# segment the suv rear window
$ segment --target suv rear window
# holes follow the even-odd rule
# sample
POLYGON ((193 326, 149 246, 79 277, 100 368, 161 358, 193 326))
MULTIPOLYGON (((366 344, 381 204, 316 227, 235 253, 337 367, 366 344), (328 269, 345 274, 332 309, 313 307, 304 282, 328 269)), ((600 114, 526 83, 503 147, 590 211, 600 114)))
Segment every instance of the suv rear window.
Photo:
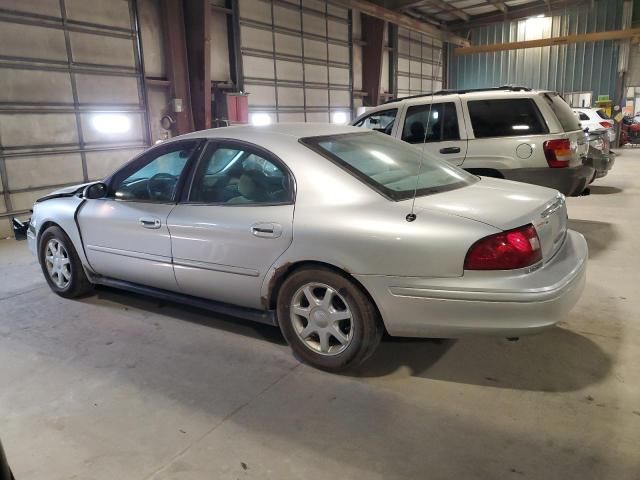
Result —
POLYGON ((573 113, 572 109, 569 106, 557 92, 548 92, 543 94, 543 98, 546 100, 558 119, 562 127, 564 132, 568 132, 582 129, 581 128, 578 119, 573 113))
POLYGON ((516 99, 500 99, 468 101, 468 108, 475 137, 480 138, 516 136, 548 133, 548 129, 534 101, 527 98, 518 98, 516 99))

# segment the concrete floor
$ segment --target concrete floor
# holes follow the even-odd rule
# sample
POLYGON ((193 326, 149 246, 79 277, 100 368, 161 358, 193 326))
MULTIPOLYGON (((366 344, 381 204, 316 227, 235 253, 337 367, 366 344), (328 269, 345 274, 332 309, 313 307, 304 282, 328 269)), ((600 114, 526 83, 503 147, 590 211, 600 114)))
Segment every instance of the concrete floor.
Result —
POLYGON ((276 329, 225 319, 217 319, 200 311, 105 289, 81 301, 63 300, 50 292, 24 242, 0 241, 0 434, 18 479, 329 479, 495 479, 508 478, 571 479, 640 479, 640 262, 638 234, 640 230, 640 151, 624 150, 610 176, 596 182, 591 196, 569 199, 571 226, 586 235, 591 249, 588 282, 583 299, 559 328, 512 343, 503 339, 477 338, 442 342, 386 339, 375 357, 356 374, 339 376, 318 372, 295 361, 276 329))

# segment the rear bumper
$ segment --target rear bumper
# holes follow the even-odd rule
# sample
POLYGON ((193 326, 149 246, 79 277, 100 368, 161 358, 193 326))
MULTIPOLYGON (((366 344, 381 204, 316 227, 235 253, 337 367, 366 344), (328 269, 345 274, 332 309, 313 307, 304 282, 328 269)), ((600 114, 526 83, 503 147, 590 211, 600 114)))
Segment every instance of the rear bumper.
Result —
POLYGON ((607 154, 602 153, 597 151, 593 153, 590 150, 590 156, 584 160, 584 164, 591 167, 595 168, 595 178, 600 178, 606 176, 608 172, 613 166, 615 162, 615 154, 611 152, 607 154))
POLYGON ((518 336, 537 332, 552 326, 565 317, 581 296, 585 283, 588 248, 583 235, 569 230, 564 244, 551 260, 534 272, 516 271, 480 272, 466 271, 462 277, 443 278, 393 277, 388 276, 358 275, 358 279, 370 293, 378 306, 388 333, 393 336, 454 338, 467 335, 486 334, 502 336, 518 336))
POLYGON ((551 168, 547 167, 504 170, 500 171, 506 179, 539 185, 555 189, 568 196, 572 196, 579 195, 586 187, 594 176, 595 170, 592 166, 583 164, 575 167, 565 168, 551 168))

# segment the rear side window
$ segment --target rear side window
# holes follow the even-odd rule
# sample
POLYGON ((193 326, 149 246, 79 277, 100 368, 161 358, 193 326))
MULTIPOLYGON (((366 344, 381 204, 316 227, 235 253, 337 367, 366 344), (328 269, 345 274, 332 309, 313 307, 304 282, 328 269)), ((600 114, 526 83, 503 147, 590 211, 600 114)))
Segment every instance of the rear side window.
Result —
MULTIPOLYGON (((534 101, 527 98, 518 98, 516 99, 501 99, 469 101, 468 108, 475 137, 480 138, 516 136, 548 133, 548 129, 534 101)), ((576 123, 576 116, 569 110, 576 123)))
POLYGON ((579 119, 582 121, 587 121, 589 120, 589 116, 584 113, 580 112, 579 113, 579 119))
POLYGON ((600 109, 599 108, 596 112, 600 118, 607 120, 610 120, 611 118, 604 110, 600 109))
POLYGON ((567 132, 573 131, 582 129, 581 128, 578 120, 569 106, 557 92, 547 92, 542 95, 543 97, 551 108, 558 119, 564 131, 567 132))
POLYGON ((402 136, 402 140, 414 144, 419 144, 425 142, 455 141, 460 139, 456 105, 452 102, 436 103, 430 105, 418 105, 409 107, 406 114, 402 136))
POLYGON ((391 109, 374 113, 361 119, 354 124, 354 126, 365 128, 381 132, 390 135, 392 131, 397 113, 397 109, 391 109))

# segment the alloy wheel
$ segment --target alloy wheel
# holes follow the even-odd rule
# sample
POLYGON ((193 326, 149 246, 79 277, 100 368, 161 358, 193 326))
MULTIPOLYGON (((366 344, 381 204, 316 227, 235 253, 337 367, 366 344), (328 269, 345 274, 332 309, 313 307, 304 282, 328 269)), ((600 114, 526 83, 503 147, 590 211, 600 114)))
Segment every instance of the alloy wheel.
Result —
POLYGON ((69 255, 63 244, 58 240, 54 238, 47 243, 45 251, 45 260, 46 268, 50 278, 57 287, 64 290, 71 282, 71 265, 69 255))
POLYGON ((351 343, 353 336, 353 315, 346 300, 333 288, 325 284, 312 282, 306 284, 299 288, 293 296, 290 307, 290 312, 292 324, 297 335, 310 350, 323 355, 337 355, 344 351, 351 343))

